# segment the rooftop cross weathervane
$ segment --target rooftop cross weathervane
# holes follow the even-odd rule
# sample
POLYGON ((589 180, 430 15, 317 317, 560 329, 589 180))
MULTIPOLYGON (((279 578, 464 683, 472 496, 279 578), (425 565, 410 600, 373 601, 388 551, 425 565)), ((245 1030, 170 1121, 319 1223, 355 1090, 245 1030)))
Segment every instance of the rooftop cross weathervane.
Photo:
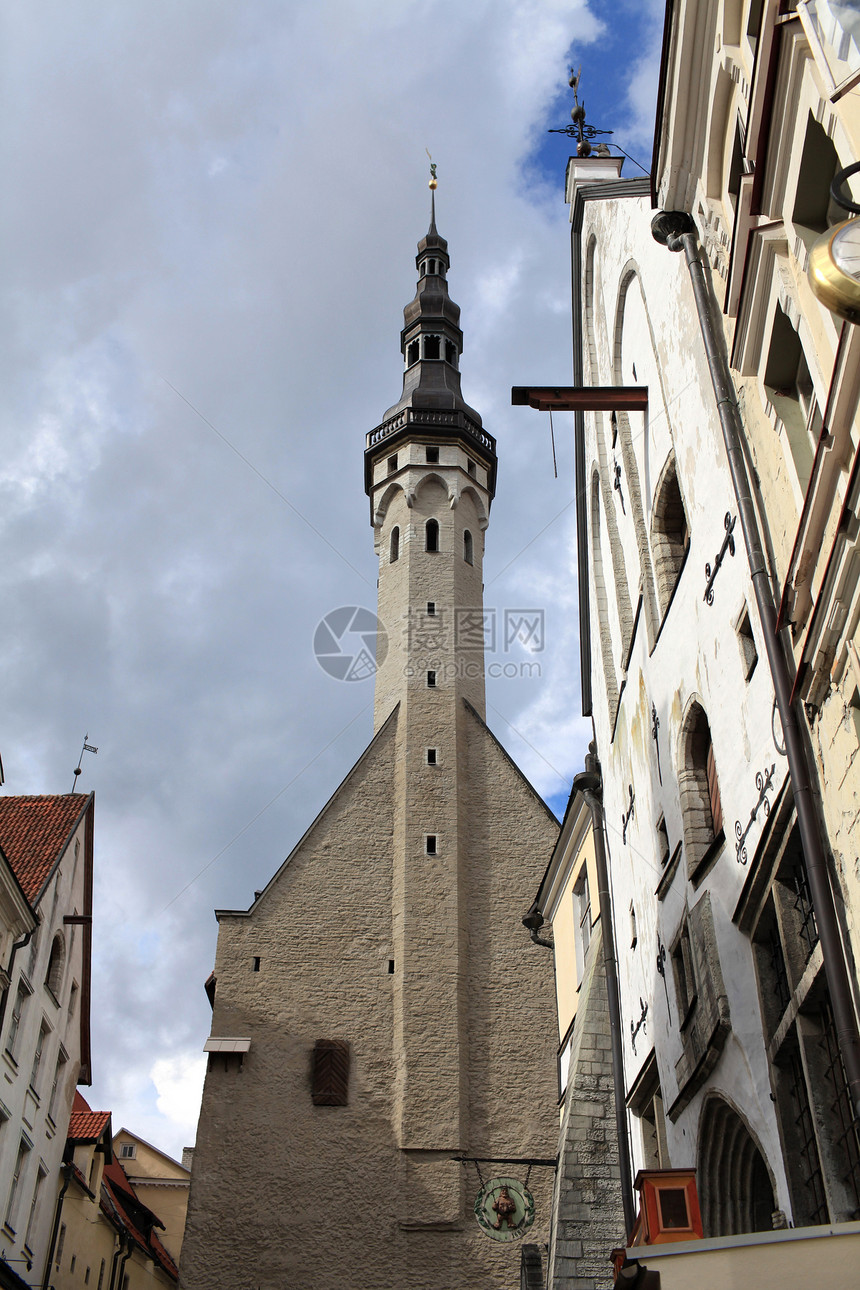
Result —
MULTIPOLYGON (((571 112, 572 124, 562 128, 548 129, 549 133, 562 133, 573 138, 578 138, 577 153, 578 157, 587 157, 591 155, 592 147, 589 141, 598 135, 610 135, 614 132, 610 130, 601 130, 591 125, 586 123, 585 105, 579 103, 577 91, 581 75, 581 69, 576 73, 570 68, 569 84, 574 93, 575 105, 571 112)), ((603 155, 609 155, 607 144, 598 144, 598 151, 603 155)))
POLYGON ((84 752, 89 752, 94 754, 98 754, 98 747, 89 744, 87 741, 89 737, 87 732, 85 735, 78 764, 74 771, 74 776, 72 792, 74 794, 77 789, 77 782, 78 778, 82 773, 81 764, 84 752))

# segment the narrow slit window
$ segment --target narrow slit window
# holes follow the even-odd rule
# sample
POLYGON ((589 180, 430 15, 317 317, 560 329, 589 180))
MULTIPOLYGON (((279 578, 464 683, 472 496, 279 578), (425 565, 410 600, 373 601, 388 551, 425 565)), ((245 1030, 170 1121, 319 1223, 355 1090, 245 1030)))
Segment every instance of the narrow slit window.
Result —
POLYGON ((464 530, 464 561, 468 564, 473 565, 473 541, 471 532, 468 530, 464 530))
POLYGON ((437 836, 429 834, 425 838, 425 853, 428 855, 437 855, 437 836))
POLYGON ((437 765, 437 749, 434 747, 428 747, 426 751, 426 761, 428 765, 437 765))
POLYGON ((748 610, 745 606, 737 628, 737 635, 741 653, 743 669, 745 680, 749 681, 757 663, 758 657, 748 610))
POLYGON ((427 670, 427 688, 436 688, 437 683, 435 670, 427 670))
POLYGON ((407 364, 410 366, 418 362, 420 355, 420 348, 417 340, 410 343, 407 349, 407 364))
POLYGON ((436 601, 427 601, 427 609, 426 611, 428 616, 435 616, 437 611, 436 610, 436 601))
POLYGON ((439 552, 439 523, 434 519, 427 520, 425 531, 425 548, 427 552, 439 552))
POLYGON ((257 973, 260 971, 261 961, 261 956, 253 956, 253 972, 257 973))
POLYGON ((395 959, 388 959, 388 974, 393 975, 395 971, 395 959))
POLYGON ((445 354, 446 360, 451 366, 456 366, 457 351, 455 345, 449 341, 445 341, 445 354))
POLYGON ((399 558, 400 532, 399 527, 395 526, 392 530, 390 540, 390 563, 396 562, 399 558))
POLYGON ((476 477, 476 463, 470 459, 467 462, 467 471, 470 476, 476 477))

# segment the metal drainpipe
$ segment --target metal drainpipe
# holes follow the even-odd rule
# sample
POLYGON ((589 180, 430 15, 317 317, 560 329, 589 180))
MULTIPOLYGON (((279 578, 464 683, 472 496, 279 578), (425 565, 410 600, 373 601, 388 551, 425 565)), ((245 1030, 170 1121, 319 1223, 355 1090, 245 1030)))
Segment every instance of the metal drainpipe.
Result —
POLYGON ((800 833, 837 1034, 855 1114, 860 1115, 860 1041, 852 991, 814 796, 808 756, 791 699, 791 684, 782 642, 777 632, 775 607, 742 448, 743 425, 726 354, 722 327, 715 321, 706 270, 700 258, 696 226, 688 212, 661 212, 652 220, 652 236, 671 251, 685 253, 724 439, 777 705, 781 720, 800 833))
POLYGON ((61 1168, 64 1178, 63 1184, 58 1197, 47 1257, 44 1269, 41 1290, 48 1290, 51 1272, 62 1213, 64 1198, 70 1183, 74 1167, 72 1162, 66 1162, 61 1168))
POLYGON ((604 816, 602 802, 602 774, 593 741, 585 758, 586 770, 574 776, 573 788, 581 793, 591 814, 598 885, 599 907, 608 1000, 615 1109, 622 1202, 627 1239, 631 1237, 636 1218, 636 1209, 633 1195, 631 1162, 627 1126, 619 985, 604 834, 604 816))

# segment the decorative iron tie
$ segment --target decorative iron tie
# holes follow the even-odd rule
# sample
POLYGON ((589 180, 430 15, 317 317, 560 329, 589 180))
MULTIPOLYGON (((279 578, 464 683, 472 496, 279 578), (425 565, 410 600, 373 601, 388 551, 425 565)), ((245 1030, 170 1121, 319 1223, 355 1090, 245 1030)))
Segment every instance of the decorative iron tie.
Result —
POLYGON ((709 562, 705 566, 705 573, 707 583, 703 598, 709 606, 713 604, 714 599, 713 586, 716 576, 723 562, 727 548, 732 557, 735 553, 735 544, 733 533, 737 517, 732 517, 730 512, 727 512, 724 519, 726 534, 719 552, 715 558, 713 571, 709 562))

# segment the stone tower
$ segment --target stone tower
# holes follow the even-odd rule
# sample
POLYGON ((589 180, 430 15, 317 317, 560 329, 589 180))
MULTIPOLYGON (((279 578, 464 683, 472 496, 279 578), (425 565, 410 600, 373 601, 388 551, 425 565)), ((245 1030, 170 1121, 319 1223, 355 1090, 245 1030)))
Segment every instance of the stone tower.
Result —
MULTIPOLYGON (((480 1173, 525 1175, 529 1166, 492 1163, 554 1155, 557 1128, 552 956, 532 946, 520 923, 558 835, 557 822, 484 724, 483 544, 496 477, 495 443, 460 393, 460 311, 447 294, 448 248, 433 219, 417 250, 418 288, 405 313, 403 395, 366 439, 365 476, 379 562, 379 611, 389 647, 379 650, 373 741, 249 910, 220 912, 216 966, 210 982, 213 1022, 183 1251, 182 1283, 189 1290, 209 1290, 215 1284, 283 1290, 515 1287, 521 1274, 518 1246, 489 1239, 472 1214, 480 1173)), ((536 1168, 529 1183, 538 1211, 528 1242, 547 1242, 553 1170, 536 1168)))

